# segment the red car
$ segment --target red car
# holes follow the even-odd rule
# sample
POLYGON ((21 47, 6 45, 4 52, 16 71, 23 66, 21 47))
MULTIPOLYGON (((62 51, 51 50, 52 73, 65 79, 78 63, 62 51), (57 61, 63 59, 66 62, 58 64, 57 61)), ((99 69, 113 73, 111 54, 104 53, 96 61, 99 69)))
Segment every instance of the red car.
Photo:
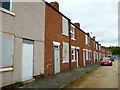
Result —
POLYGON ((102 61, 101 62, 101 67, 103 65, 107 65, 112 66, 112 60, 108 57, 104 57, 102 61))

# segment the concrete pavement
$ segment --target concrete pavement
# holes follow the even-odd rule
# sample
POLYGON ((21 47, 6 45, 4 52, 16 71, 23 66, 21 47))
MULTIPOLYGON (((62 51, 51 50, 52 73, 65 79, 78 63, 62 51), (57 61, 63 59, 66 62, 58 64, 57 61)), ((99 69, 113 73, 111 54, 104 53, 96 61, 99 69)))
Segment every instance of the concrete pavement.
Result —
POLYGON ((21 87, 19 88, 61 88, 73 81, 78 78, 82 76, 88 72, 89 72, 94 69, 98 67, 99 65, 100 67, 100 63, 98 61, 97 63, 88 65, 84 67, 79 67, 75 69, 70 70, 63 73, 52 76, 48 78, 44 78, 36 81, 34 81, 28 84, 24 85, 21 87))

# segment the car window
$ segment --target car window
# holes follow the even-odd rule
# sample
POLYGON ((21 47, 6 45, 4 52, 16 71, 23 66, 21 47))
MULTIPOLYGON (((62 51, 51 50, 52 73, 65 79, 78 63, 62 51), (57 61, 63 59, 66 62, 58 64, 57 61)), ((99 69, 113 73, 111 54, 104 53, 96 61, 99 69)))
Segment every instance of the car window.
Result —
POLYGON ((110 60, 110 58, 103 58, 103 60, 110 60))

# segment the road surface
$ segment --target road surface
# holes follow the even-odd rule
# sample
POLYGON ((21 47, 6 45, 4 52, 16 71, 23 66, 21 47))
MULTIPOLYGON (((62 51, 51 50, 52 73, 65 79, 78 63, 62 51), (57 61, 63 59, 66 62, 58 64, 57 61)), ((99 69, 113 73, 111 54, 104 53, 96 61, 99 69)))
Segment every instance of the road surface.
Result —
POLYGON ((79 78, 73 82, 72 82, 68 85, 64 87, 66 88, 118 88, 118 75, 120 76, 118 73, 118 60, 116 60, 114 61, 112 66, 101 66, 91 72, 80 78, 79 78))

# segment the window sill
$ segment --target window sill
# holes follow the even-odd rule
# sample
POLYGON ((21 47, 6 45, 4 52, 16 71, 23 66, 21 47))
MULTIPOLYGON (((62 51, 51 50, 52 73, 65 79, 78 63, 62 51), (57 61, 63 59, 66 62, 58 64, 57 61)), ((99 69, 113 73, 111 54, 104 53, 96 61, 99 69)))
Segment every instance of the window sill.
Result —
POLYGON ((64 33, 61 34, 67 37, 70 36, 64 33))
POLYGON ((11 15, 14 16, 15 16, 15 13, 12 12, 8 10, 1 7, 0 6, 0 11, 11 15))
POLYGON ((64 61, 61 63, 69 63, 69 61, 64 61))
POLYGON ((71 62, 76 62, 76 60, 72 60, 71 62))
POLYGON ((76 39, 72 38, 71 39, 71 40, 76 41, 76 39))
POLYGON ((0 73, 3 72, 12 71, 13 69, 13 67, 9 67, 7 68, 0 68, 0 73))

